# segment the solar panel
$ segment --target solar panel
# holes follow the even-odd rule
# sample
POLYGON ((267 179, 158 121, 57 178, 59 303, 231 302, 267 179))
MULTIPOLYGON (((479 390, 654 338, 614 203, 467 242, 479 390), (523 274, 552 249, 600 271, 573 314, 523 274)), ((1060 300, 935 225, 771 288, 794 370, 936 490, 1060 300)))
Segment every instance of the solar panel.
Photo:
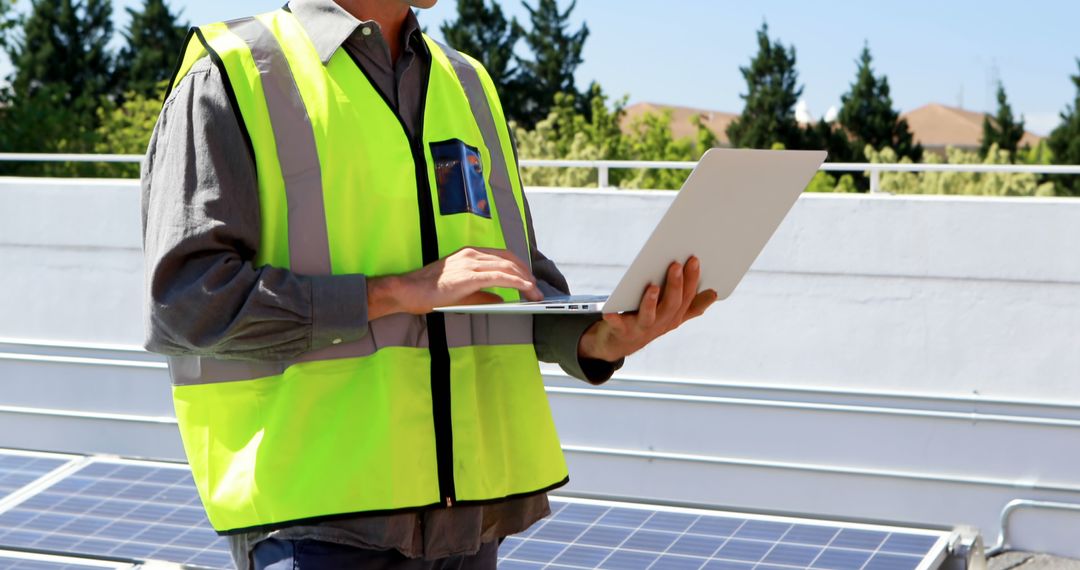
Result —
POLYGON ((0 546, 141 560, 154 560, 216 568, 232 568, 232 563, 226 541, 215 534, 207 521, 187 466, 136 462, 99 460, 91 463, 6 511, 0 514, 0 546))
POLYGON ((0 500, 70 461, 70 458, 27 453, 5 452, 0 452, 0 500))
POLYGON ((667 569, 756 570, 930 570, 932 563, 943 555, 949 533, 866 525, 855 525, 776 517, 755 517, 688 509, 662 509, 608 502, 552 498, 553 515, 523 533, 506 539, 499 549, 500 570, 529 570, 543 568, 667 569))
MULTIPOLYGON (((950 532, 909 529, 639 505, 552 497, 552 516, 505 540, 499 550, 500 569, 519 570, 545 568, 764 570, 933 570, 933 563, 942 559, 950 532)), ((0 546, 79 555, 171 562, 213 568, 232 568, 227 542, 215 534, 206 519, 188 469, 183 465, 100 459, 91 462, 0 514, 0 546)), ((19 559, 12 562, 0 555, 0 568, 84 568, 54 561, 51 566, 34 566, 48 561, 19 559)), ((37 464, 34 471, 17 461, 9 465, 9 471, 48 472, 48 463, 37 464)))

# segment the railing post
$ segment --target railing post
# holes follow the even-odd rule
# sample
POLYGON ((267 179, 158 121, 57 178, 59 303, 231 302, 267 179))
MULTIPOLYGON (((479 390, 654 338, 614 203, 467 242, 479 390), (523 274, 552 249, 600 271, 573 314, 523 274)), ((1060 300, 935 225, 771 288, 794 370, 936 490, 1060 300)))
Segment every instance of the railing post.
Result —
POLYGON ((598 167, 598 187, 601 189, 605 189, 610 186, 609 181, 609 168, 607 164, 599 164, 598 167))
POLYGON ((870 193, 880 193, 880 181, 881 173, 878 169, 874 169, 870 171, 870 193))

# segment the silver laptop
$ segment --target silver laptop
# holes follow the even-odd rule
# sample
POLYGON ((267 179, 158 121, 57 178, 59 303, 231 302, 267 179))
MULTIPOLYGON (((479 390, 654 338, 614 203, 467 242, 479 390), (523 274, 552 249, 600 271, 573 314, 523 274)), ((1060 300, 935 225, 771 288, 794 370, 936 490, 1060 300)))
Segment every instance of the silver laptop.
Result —
POLYGON ((538 302, 520 302, 442 307, 436 311, 456 313, 608 313, 636 311, 647 285, 664 283, 667 269, 673 261, 683 262, 692 255, 699 257, 701 269, 700 290, 714 289, 722 300, 731 294, 826 158, 826 151, 778 151, 735 149, 714 149, 707 151, 611 294, 550 297, 538 302))

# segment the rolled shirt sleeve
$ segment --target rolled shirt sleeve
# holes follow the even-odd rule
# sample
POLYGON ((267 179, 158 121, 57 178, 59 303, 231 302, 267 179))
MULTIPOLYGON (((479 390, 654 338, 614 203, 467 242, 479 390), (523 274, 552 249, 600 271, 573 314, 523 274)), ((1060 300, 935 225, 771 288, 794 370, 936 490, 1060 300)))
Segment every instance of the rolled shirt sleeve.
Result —
POLYGON ((362 275, 307 276, 253 262, 260 243, 259 199, 255 165, 224 87, 224 78, 207 58, 197 63, 167 99, 153 133, 142 173, 142 215, 149 304, 146 349, 168 355, 195 354, 223 358, 261 360, 284 360, 337 343, 359 340, 367 333, 366 278, 362 275))

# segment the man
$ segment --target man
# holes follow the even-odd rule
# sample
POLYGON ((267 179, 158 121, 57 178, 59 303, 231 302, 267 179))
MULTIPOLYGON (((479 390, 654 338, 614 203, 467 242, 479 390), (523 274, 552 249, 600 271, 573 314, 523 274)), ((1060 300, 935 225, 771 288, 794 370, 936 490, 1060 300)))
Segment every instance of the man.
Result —
POLYGON ((147 349, 169 355, 178 420, 197 487, 216 531, 228 535, 237 565, 243 568, 494 568, 499 539, 524 530, 549 512, 545 492, 568 481, 536 360, 558 362, 570 375, 596 383, 607 381, 626 356, 705 310, 716 299, 713 292, 697 293, 698 261, 671 265, 665 285, 649 287, 636 314, 547 318, 445 315, 431 311, 438 306, 544 296, 569 290, 557 267, 537 250, 505 119, 489 77, 478 63, 423 36, 411 8, 429 8, 436 0, 294 0, 277 12, 194 29, 156 127, 143 171, 143 215, 150 301, 147 349))

